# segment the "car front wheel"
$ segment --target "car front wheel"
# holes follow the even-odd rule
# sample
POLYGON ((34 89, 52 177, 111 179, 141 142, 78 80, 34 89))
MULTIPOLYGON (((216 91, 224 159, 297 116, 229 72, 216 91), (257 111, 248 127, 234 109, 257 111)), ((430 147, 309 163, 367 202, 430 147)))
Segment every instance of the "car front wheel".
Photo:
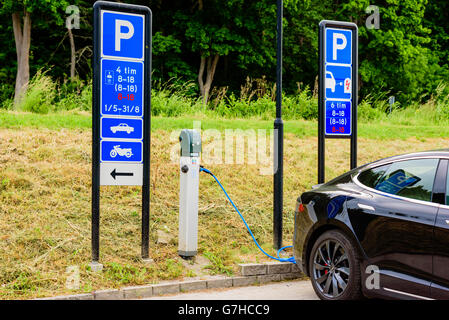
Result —
POLYGON ((362 298, 361 289, 360 257, 357 249, 350 239, 342 232, 338 230, 329 230, 321 235, 313 245, 309 259, 309 272, 313 287, 319 298, 323 300, 353 300, 362 298))

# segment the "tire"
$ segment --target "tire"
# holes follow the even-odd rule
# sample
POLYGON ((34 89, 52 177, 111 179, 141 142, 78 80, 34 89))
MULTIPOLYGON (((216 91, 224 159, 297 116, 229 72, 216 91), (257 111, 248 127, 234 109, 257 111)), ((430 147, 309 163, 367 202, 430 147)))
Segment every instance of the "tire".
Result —
POLYGON ((110 155, 113 159, 114 158, 117 156, 117 151, 113 150, 111 150, 110 155))
POLYGON ((342 232, 338 230, 329 230, 324 233, 317 239, 312 248, 308 263, 309 273, 313 288, 318 297, 323 300, 357 300, 363 298, 361 287, 360 255, 358 249, 351 239, 350 239, 342 232))

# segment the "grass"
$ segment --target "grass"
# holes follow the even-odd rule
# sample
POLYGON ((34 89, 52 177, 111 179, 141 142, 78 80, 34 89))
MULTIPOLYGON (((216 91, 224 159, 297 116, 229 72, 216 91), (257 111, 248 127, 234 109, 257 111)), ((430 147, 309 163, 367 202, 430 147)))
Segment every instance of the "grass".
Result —
MULTIPOLYGON (((0 113, 0 245, 0 299, 22 299, 54 295, 87 292, 94 290, 200 276, 204 274, 220 274, 231 275, 237 272, 237 263, 268 261, 254 245, 242 222, 211 177, 203 174, 200 178, 199 221, 199 256, 206 261, 201 269, 193 271, 188 265, 177 257, 177 235, 179 178, 177 152, 179 145, 177 138, 180 128, 192 128, 192 120, 201 120, 202 129, 271 129, 274 122, 257 119, 233 120, 199 117, 177 118, 152 117, 151 166, 151 234, 150 255, 154 263, 147 266, 140 261, 140 228, 141 192, 139 187, 101 187, 101 230, 100 257, 105 266, 104 272, 99 274, 91 272, 88 267, 90 257, 91 117, 83 112, 69 112, 41 115, 8 111, 0 113), (80 290, 66 290, 67 270, 69 266, 78 266, 80 271, 80 290), (159 243, 156 238, 158 229, 174 236, 168 243, 159 243)), ((260 165, 248 163, 248 159, 242 164, 214 163, 207 153, 214 141, 204 137, 202 163, 218 177, 247 220, 261 246, 270 254, 275 255, 272 245, 272 175, 260 175, 260 165)), ((284 245, 290 244, 292 237, 295 200, 299 194, 316 183, 316 121, 291 120, 286 122, 284 176, 284 245)), ((359 128, 359 164, 395 154, 448 147, 449 133, 446 126, 426 125, 417 126, 386 123, 360 123, 359 128)), ((330 179, 349 169, 349 140, 326 140, 326 177, 330 179)))
MULTIPOLYGON (((365 138, 387 140, 393 137, 404 139, 415 137, 419 139, 449 137, 449 123, 441 122, 434 122, 422 117, 425 112, 421 111, 407 116, 409 117, 397 116, 387 117, 380 119, 368 121, 359 121, 358 130, 358 135, 365 138)), ((19 112, 0 110, 0 128, 17 129, 30 128, 56 130, 69 129, 89 130, 92 126, 91 113, 78 111, 65 111, 48 114, 39 114, 27 112, 19 112)), ((180 130, 184 128, 192 128, 194 121, 201 121, 202 130, 211 129, 216 129, 220 131, 227 129, 240 129, 244 130, 253 129, 265 129, 269 130, 273 128, 273 120, 264 120, 256 118, 242 119, 225 119, 218 117, 207 117, 203 115, 188 115, 184 117, 175 117, 153 116, 151 120, 151 131, 164 130, 168 131, 175 130, 180 130)), ((285 132, 293 134, 298 137, 308 137, 317 135, 317 120, 284 120, 285 132)))

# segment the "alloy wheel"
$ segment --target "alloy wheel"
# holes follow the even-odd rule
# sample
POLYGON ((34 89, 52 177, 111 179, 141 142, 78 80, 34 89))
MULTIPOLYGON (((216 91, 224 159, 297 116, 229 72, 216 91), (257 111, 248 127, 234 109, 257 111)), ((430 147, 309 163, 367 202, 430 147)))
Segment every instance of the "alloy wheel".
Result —
POLYGON ((336 298, 344 292, 349 282, 350 270, 349 260, 345 248, 338 241, 329 239, 320 244, 317 249, 314 256, 312 270, 312 276, 316 286, 323 296, 332 299, 336 298))

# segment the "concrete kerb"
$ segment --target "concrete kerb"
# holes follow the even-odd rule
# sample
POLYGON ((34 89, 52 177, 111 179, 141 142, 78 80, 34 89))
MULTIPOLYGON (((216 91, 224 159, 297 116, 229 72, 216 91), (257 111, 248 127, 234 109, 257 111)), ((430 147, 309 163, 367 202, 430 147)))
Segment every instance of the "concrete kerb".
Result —
POLYGON ((304 277, 295 264, 278 262, 271 262, 262 264, 240 264, 240 276, 231 277, 213 276, 202 279, 179 281, 171 281, 155 284, 127 287, 114 290, 101 290, 86 294, 59 296, 36 299, 39 300, 127 300, 138 299, 198 290, 226 288, 248 286, 286 280, 298 279, 304 277))

